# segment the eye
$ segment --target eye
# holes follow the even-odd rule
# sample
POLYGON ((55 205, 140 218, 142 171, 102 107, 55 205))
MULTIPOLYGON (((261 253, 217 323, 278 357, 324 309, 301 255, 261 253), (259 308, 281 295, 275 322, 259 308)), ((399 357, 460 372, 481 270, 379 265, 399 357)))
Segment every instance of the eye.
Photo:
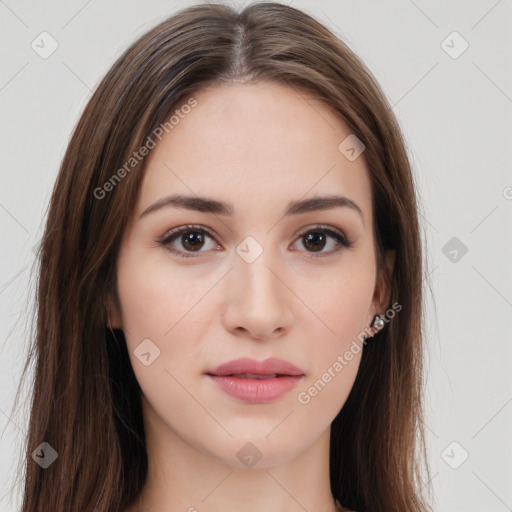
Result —
MULTIPOLYGON (((209 231, 199 226, 187 225, 175 229, 167 233, 162 239, 157 241, 162 246, 170 252, 184 258, 197 257, 202 252, 206 252, 209 250, 218 250, 221 246, 215 243, 215 239, 209 231), (205 246, 207 250, 202 250, 205 246), (182 247, 175 247, 178 245, 182 247)), ((353 242, 348 239, 340 232, 331 228, 317 226, 302 233, 296 243, 301 242, 308 252, 313 253, 312 257, 324 257, 337 252, 344 247, 347 248, 352 247, 353 242), (325 247, 330 247, 330 250, 324 251, 325 247)))
MULTIPOLYGON (((196 257, 195 253, 206 252, 201 250, 205 244, 206 239, 214 240, 213 236, 205 229, 197 226, 187 225, 173 230, 167 233, 158 243, 165 247, 168 251, 181 257, 196 257), (177 249, 175 245, 177 241, 182 247, 177 249)), ((214 244, 210 243, 210 248, 216 245, 214 244)))
POLYGON ((311 257, 325 257, 337 252, 344 247, 349 248, 353 246, 353 242, 350 240, 342 233, 337 230, 325 227, 317 226, 302 233, 299 239, 296 243, 301 242, 308 252, 314 253, 311 257), (330 247, 330 250, 324 251, 322 250, 326 247, 330 247))

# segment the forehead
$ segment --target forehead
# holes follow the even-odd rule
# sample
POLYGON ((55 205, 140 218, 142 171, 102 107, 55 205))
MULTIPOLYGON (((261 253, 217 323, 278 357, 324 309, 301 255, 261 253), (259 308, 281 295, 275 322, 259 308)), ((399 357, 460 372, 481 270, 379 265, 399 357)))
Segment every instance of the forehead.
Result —
POLYGON ((194 108, 181 110, 177 106, 178 115, 173 118, 173 126, 147 157, 138 208, 139 214, 150 203, 171 192, 206 195, 235 204, 235 214, 238 204, 255 206, 254 197, 260 201, 260 208, 275 201, 280 204, 306 196, 338 193, 351 197, 365 212, 365 218, 371 217, 371 186, 367 168, 363 156, 351 162, 339 151, 339 146, 351 133, 343 119, 329 107, 302 90, 273 82, 246 85, 242 84, 215 85, 194 93, 193 97, 197 103, 194 108))

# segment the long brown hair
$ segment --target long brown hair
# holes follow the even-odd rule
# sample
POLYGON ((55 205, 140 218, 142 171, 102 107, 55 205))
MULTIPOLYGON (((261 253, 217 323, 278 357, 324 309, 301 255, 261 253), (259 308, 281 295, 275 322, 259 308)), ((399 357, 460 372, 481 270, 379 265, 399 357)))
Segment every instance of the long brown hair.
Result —
POLYGON ((176 108, 204 86, 214 83, 274 81, 307 91, 335 110, 364 144, 372 188, 375 239, 378 271, 390 282, 392 303, 398 302, 403 310, 365 346, 358 375, 349 397, 331 426, 330 477, 333 496, 350 509, 374 511, 424 512, 429 509, 421 493, 425 444, 422 423, 422 252, 416 192, 403 137, 387 100, 361 60, 326 27, 302 11, 278 3, 255 3, 239 12, 223 4, 198 5, 181 11, 156 26, 129 47, 99 83, 74 130, 55 183, 39 258, 35 336, 22 378, 32 360, 35 366, 29 430, 24 451, 23 512, 72 511, 120 512, 133 503, 145 483, 147 463, 139 386, 132 370, 122 330, 108 331, 106 302, 115 295, 117 255, 124 230, 132 213, 140 186, 145 158, 139 158, 106 193, 98 193, 176 108), (44 470, 31 455, 45 441, 58 452, 58 459, 44 470), (384 256, 392 249, 396 255, 393 276, 385 275, 384 256))

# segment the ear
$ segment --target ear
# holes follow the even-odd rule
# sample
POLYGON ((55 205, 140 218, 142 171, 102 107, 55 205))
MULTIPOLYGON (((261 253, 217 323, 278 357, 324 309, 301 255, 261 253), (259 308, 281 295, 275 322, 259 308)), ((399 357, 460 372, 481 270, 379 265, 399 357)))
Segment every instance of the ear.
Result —
POLYGON ((389 306, 391 291, 391 282, 394 269, 395 258, 396 254, 395 250, 391 250, 386 253, 385 262, 385 269, 382 269, 377 277, 376 284, 372 301, 372 311, 373 309, 372 317, 377 314, 383 314, 389 306))
POLYGON ((106 305, 106 326, 112 329, 122 329, 122 322, 121 309, 117 295, 114 291, 108 294, 106 305))

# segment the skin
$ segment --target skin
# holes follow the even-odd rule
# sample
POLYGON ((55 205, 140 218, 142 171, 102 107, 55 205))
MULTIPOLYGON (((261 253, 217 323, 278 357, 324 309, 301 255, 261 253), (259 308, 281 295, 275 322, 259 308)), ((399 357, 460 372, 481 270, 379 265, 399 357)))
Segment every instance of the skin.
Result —
POLYGON ((157 144, 146 160, 145 173, 134 215, 125 232, 117 264, 117 300, 108 305, 113 327, 124 329, 133 369, 144 394, 142 398, 149 467, 148 478, 139 500, 128 512, 213 511, 221 510, 283 512, 336 511, 329 482, 329 447, 330 425, 344 403, 354 383, 361 357, 361 351, 306 405, 296 397, 321 377, 371 323, 374 315, 389 308, 389 290, 377 275, 372 230, 371 185, 364 157, 349 161, 337 148, 351 131, 336 113, 306 93, 275 83, 251 85, 215 85, 194 94, 199 104, 157 144), (222 392, 203 372, 240 356, 263 360, 272 356, 283 358, 302 369, 305 375, 298 387, 267 404, 247 404, 222 392), (141 217, 142 212, 163 197, 176 193, 203 196, 233 204, 232 216, 165 207, 141 217), (360 207, 364 218, 348 206, 282 217, 289 201, 334 194, 347 196, 360 207), (200 225, 212 232, 194 253, 181 235, 172 242, 174 248, 197 256, 182 259, 158 243, 171 229, 188 224, 200 225), (330 235, 319 247, 322 258, 301 237, 320 225, 338 230, 354 242, 351 248, 339 247, 330 235), (244 261, 235 250, 247 236, 252 236, 264 251, 252 264, 244 261), (146 367, 133 352, 147 338, 160 349, 160 355, 146 367), (254 444, 262 455, 256 465, 248 469, 237 457, 237 452, 249 442, 254 444))

